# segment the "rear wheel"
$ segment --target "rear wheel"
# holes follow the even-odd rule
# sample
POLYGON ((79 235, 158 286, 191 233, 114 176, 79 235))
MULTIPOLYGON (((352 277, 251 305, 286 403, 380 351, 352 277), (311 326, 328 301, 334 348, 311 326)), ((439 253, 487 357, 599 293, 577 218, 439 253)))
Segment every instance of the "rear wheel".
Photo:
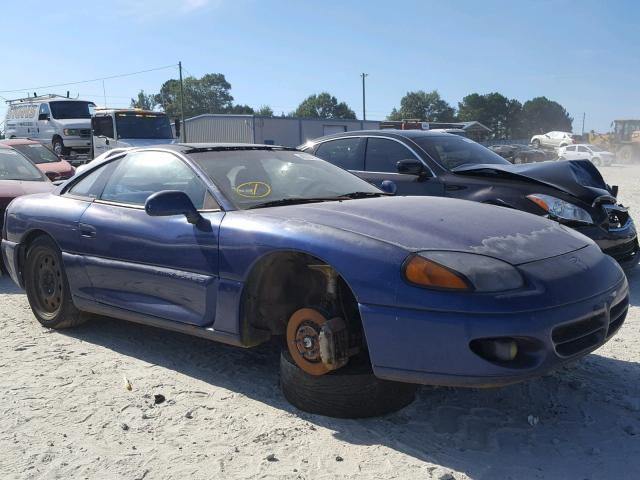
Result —
POLYGON ((540 146, 541 144, 539 139, 535 139, 532 141, 532 145, 536 148, 540 148, 540 146))
POLYGON ((618 151, 617 156, 619 160, 623 163, 627 164, 632 163, 634 154, 634 149, 629 145, 625 145, 618 151))
POLYGON ((523 157, 519 155, 514 158, 514 164, 521 164, 526 163, 526 159, 523 157))
POLYGON ((42 236, 34 240, 27 252, 24 272, 25 288, 30 306, 37 320, 45 327, 59 329, 72 327, 83 323, 87 317, 73 305, 60 251, 51 238, 42 236))

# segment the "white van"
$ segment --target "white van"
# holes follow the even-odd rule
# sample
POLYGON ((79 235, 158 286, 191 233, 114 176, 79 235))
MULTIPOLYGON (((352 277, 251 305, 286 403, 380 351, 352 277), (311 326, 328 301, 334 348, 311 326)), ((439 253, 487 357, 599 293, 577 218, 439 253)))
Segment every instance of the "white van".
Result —
POLYGON ((66 156, 80 154, 89 154, 91 146, 91 117, 92 111, 95 106, 93 102, 65 97, 57 95, 47 95, 7 101, 9 106, 5 120, 5 138, 30 138, 52 147, 57 154, 66 156))
POLYGON ((92 145, 92 159, 113 148, 133 147, 175 143, 173 132, 166 113, 132 108, 126 109, 107 109, 97 108, 91 122, 93 130, 92 145))

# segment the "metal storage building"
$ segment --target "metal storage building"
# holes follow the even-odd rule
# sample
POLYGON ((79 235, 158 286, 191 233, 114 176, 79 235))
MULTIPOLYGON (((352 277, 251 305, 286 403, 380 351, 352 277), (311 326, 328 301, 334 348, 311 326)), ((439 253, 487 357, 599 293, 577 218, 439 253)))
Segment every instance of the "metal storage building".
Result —
POLYGON ((185 120, 187 137, 187 142, 229 142, 271 144, 295 147, 304 143, 308 140, 335 133, 355 130, 372 129, 379 129, 380 122, 372 121, 333 119, 316 119, 223 114, 204 114, 185 120))

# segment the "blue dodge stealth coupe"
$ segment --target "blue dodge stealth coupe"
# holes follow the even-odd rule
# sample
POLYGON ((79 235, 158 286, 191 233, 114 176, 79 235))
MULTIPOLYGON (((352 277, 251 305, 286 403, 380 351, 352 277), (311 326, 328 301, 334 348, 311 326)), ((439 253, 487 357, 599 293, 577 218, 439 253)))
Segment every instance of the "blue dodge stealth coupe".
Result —
POLYGON ((9 274, 26 292, 34 315, 44 327, 57 328, 76 326, 90 314, 100 314, 182 332, 242 347, 252 347, 274 338, 282 339, 281 384, 286 398, 304 410, 338 416, 373 416, 411 402, 415 384, 462 386, 498 386, 529 378, 598 348, 620 329, 628 310, 628 284, 622 269, 588 238, 553 221, 515 210, 448 198, 391 196, 350 173, 304 152, 262 145, 213 144, 182 144, 120 151, 99 160, 51 193, 19 197, 5 209, 1 250, 9 274))

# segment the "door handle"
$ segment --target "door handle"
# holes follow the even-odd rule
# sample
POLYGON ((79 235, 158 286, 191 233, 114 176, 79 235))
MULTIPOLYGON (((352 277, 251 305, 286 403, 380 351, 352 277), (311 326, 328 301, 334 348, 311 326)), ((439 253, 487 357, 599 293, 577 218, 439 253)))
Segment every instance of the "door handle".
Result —
POLYGON ((88 238, 95 238, 96 236, 96 230, 93 226, 88 224, 80 223, 79 226, 80 235, 83 237, 88 238))

